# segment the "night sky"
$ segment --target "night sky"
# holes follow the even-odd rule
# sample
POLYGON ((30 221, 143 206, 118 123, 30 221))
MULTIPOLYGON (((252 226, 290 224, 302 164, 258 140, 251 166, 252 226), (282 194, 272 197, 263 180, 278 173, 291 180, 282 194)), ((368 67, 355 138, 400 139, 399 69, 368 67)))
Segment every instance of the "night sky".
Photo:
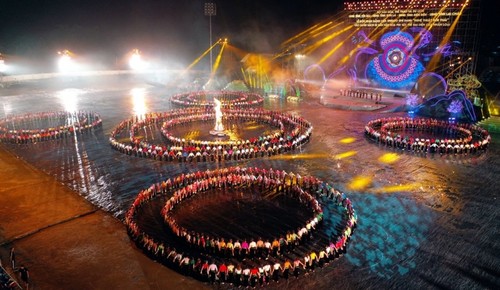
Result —
MULTIPOLYGON (((79 53, 90 52, 120 55, 136 47, 151 54, 166 53, 175 56, 188 58, 201 53, 209 46, 209 17, 204 15, 204 3, 210 1, 196 0, 183 1, 153 0, 0 0, 0 50, 5 54, 22 55, 28 57, 53 54, 55 51, 66 48, 79 53)), ((217 6, 217 14, 212 19, 213 40, 227 37, 233 45, 253 52, 273 52, 282 41, 306 28, 318 20, 322 20, 333 15, 341 9, 343 0, 323 1, 296 0, 292 1, 275 0, 271 1, 242 0, 224 1, 213 1, 217 6)))
MULTIPOLYGON (((204 3, 208 0, 186 0, 182 1, 162 0, 0 0, 0 52, 7 56, 29 59, 42 59, 54 55, 58 50, 69 49, 80 55, 87 55, 103 61, 120 57, 134 48, 139 48, 147 54, 180 59, 189 62, 202 53, 209 46, 209 17, 204 15, 204 3)), ((306 29, 315 23, 335 16, 343 7, 343 0, 214 0, 217 6, 217 15, 212 18, 213 40, 227 37, 232 45, 251 52, 268 53, 276 52, 281 42, 306 29)), ((498 45, 498 31, 488 28, 495 9, 483 9, 482 42, 487 47, 498 45)), ((496 7, 488 4, 495 0, 481 0, 483 7, 496 7)))

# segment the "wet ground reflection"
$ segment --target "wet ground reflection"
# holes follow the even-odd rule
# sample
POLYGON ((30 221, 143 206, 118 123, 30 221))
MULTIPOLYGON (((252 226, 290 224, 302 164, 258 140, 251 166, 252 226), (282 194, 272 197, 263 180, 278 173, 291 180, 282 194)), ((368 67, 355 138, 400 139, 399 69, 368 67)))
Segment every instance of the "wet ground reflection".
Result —
POLYGON ((126 156, 111 149, 108 143, 109 132, 120 122, 134 113, 169 110, 171 106, 167 97, 178 92, 152 87, 126 79, 112 81, 105 85, 80 87, 56 86, 8 89, 0 99, 6 109, 0 115, 32 112, 64 110, 69 106, 99 113, 103 120, 103 129, 88 134, 66 139, 16 146, 6 145, 16 154, 78 192, 93 203, 121 219, 140 189, 177 174, 226 166, 266 167, 315 176, 336 186, 350 197, 357 212, 359 224, 345 257, 340 259, 327 271, 323 269, 311 279, 301 279, 301 287, 288 285, 291 290, 314 286, 323 289, 334 287, 351 288, 424 288, 433 287, 456 288, 462 287, 473 288, 500 285, 500 238, 498 234, 499 199, 500 151, 499 136, 492 135, 493 142, 486 155, 462 157, 436 155, 427 157, 383 148, 364 139, 363 130, 366 121, 388 115, 375 112, 344 112, 322 107, 316 99, 308 99, 299 104, 273 100, 265 101, 265 108, 299 113, 314 125, 314 129, 311 142, 293 154, 255 160, 232 161, 221 163, 169 163, 126 156), (60 97, 68 92, 72 95, 67 97, 60 97))
POLYGON ((390 278, 396 274, 403 275, 417 266, 413 258, 421 243, 425 242, 428 229, 432 222, 434 213, 428 208, 402 196, 396 195, 382 195, 354 194, 353 198, 356 202, 359 216, 364 216, 363 221, 353 238, 351 247, 346 256, 348 260, 356 266, 367 267, 377 275, 386 278, 390 278), (402 219, 406 222, 401 223, 402 219))

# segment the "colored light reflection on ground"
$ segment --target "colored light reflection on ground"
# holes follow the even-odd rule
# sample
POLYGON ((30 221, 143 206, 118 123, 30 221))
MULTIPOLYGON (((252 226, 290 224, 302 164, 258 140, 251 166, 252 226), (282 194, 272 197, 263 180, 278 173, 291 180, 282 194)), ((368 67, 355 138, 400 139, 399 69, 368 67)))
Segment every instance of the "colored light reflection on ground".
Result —
POLYGON ((391 164, 399 160, 400 158, 400 156, 398 154, 394 153, 386 153, 377 159, 381 162, 387 164, 391 164))
POLYGON ((352 143, 356 141, 356 139, 352 137, 346 137, 348 138, 344 138, 340 140, 340 143, 344 144, 348 144, 352 143))
POLYGON ((411 184, 403 184, 388 186, 386 186, 370 190, 370 192, 379 193, 390 193, 406 191, 411 191, 422 188, 422 185, 419 183, 413 183, 411 184))
POLYGON ((388 279, 406 274, 417 266, 415 258, 421 244, 426 241, 426 234, 434 216, 433 211, 412 200, 403 198, 398 195, 377 196, 364 194, 352 194, 352 198, 359 206, 358 216, 363 217, 358 220, 359 224, 356 233, 352 239, 352 246, 346 255, 347 260, 358 267, 366 268, 378 276, 388 279))
POLYGON ((336 159, 344 159, 350 157, 351 157, 357 154, 357 151, 348 151, 343 153, 337 154, 333 157, 336 159))
POLYGON ((372 185, 372 178, 367 176, 356 176, 349 182, 348 186, 347 186, 349 190, 358 191, 363 190, 372 185))
MULTIPOLYGON (((273 127, 266 124, 257 124, 251 121, 247 121, 243 122, 228 122, 223 124, 225 136, 221 137, 209 134, 209 131, 213 129, 214 125, 210 122, 194 122, 190 124, 186 124, 181 127, 174 127, 170 129, 172 133, 181 138, 187 140, 193 140, 195 139, 212 141, 217 140, 232 140, 230 141, 246 140, 263 135, 269 135, 277 132, 276 128, 273 127)), ((161 136, 159 136, 160 140, 161 136)))
POLYGON ((74 112, 78 111, 78 96, 84 93, 84 91, 78 89, 74 89, 68 88, 70 89, 64 89, 56 93, 59 98, 61 103, 65 111, 70 112, 74 112))
POLYGON ((326 158, 329 156, 326 154, 308 154, 304 153, 304 154, 282 155, 279 155, 271 157, 271 159, 278 160, 300 160, 317 159, 326 158))
POLYGON ((182 137, 187 140, 192 139, 199 139, 201 132, 198 130, 193 130, 195 131, 191 131, 187 132, 185 136, 182 137))
POLYGON ((133 107, 132 114, 142 119, 143 116, 148 112, 148 108, 146 102, 146 93, 144 88, 132 88, 134 89, 130 90, 130 94, 132 97, 132 101, 133 107))

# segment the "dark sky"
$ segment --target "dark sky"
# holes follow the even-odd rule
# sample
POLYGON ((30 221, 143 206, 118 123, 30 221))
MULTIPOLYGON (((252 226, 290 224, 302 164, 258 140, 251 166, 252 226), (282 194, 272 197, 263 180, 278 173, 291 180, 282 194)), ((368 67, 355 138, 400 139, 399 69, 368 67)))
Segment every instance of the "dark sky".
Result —
MULTIPOLYGON (((134 48, 139 48, 146 53, 172 57, 189 61, 206 49, 209 44, 209 18, 204 15, 204 2, 214 2, 217 6, 217 15, 212 18, 213 40, 227 37, 231 44, 247 51, 270 53, 275 52, 281 42, 320 21, 332 17, 343 9, 343 0, 153 0, 0 0, 0 53, 26 58, 44 58, 55 54, 57 50, 69 49, 79 54, 91 54, 106 59, 120 56, 134 48)), ((498 17, 498 3, 494 0, 481 0, 483 10, 481 30, 481 38, 483 45, 490 47, 498 45, 499 34, 492 21, 498 17)))
MULTIPOLYGON (((209 46, 209 18, 204 15, 204 3, 209 1, 195 0, 14 0, 0 0, 0 50, 7 54, 28 55, 46 54, 64 48, 76 51, 94 51, 99 52, 112 50, 119 54, 136 47, 158 53, 168 51, 174 55, 199 54, 209 46)), ((337 0, 324 1, 320 0, 236 0, 228 1, 213 1, 217 6, 217 15, 212 18, 212 27, 213 39, 228 37, 233 44, 244 49, 261 52, 272 52, 279 43, 311 25, 316 19, 321 20, 333 15, 341 9, 343 1, 337 0)))

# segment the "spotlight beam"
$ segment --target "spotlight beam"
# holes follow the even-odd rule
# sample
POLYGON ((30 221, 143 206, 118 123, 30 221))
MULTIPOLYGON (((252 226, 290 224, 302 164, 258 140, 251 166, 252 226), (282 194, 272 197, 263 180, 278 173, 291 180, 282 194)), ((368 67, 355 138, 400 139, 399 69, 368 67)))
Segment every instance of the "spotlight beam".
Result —
POLYGON ((310 31, 314 30, 319 24, 320 23, 318 23, 298 34, 286 40, 282 43, 282 46, 285 46, 290 43, 294 40, 299 38, 304 35, 310 31))
MULTIPOLYGON (((304 51, 304 54, 309 54, 316 50, 317 49, 322 45, 328 42, 341 34, 347 30, 353 27, 352 25, 347 28, 348 29, 345 28, 339 31, 333 33, 323 38, 315 43, 309 47, 304 51)), ((341 22, 330 28, 329 29, 329 30, 334 28, 342 24, 344 22, 341 22)))
POLYGON ((186 72, 188 71, 195 65, 204 57, 217 45, 219 44, 219 41, 218 41, 215 43, 204 52, 197 58, 186 68, 184 72, 186 72))
MULTIPOLYGON (((439 47, 441 47, 446 43, 448 42, 464 10, 467 6, 468 5, 463 5, 460 10, 454 21, 439 44, 439 47)), ((435 53, 432 57, 427 66, 427 70, 432 71, 439 61, 441 57, 441 53, 435 53)))
MULTIPOLYGON (((344 40, 339 43, 331 50, 325 55, 322 57, 318 63, 318 64, 322 64, 324 62, 336 51, 353 35, 359 30, 357 29, 350 34, 344 40)), ((353 27, 355 26, 351 25, 342 31, 342 33, 349 30, 353 27)))
POLYGON ((222 57, 223 52, 225 47, 227 43, 227 41, 224 41, 222 44, 222 46, 213 65, 211 74, 210 78, 212 79, 217 71, 219 67, 222 57))

